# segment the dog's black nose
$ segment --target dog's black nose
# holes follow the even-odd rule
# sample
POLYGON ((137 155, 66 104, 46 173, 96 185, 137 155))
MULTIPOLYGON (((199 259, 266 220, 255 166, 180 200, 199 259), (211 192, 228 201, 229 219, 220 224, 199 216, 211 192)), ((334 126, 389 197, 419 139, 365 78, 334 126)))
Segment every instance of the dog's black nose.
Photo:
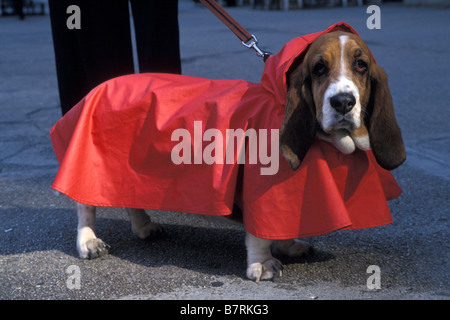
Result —
POLYGON ((356 102, 356 100, 353 94, 347 93, 340 93, 335 95, 330 98, 330 103, 333 108, 338 112, 342 114, 345 114, 351 110, 354 106, 356 102))

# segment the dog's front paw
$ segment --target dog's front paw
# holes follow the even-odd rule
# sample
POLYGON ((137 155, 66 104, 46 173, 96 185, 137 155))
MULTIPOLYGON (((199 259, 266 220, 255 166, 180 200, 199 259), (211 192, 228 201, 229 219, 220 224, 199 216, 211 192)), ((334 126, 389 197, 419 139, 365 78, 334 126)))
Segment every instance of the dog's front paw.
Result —
POLYGON ((283 266, 281 262, 277 259, 273 257, 261 263, 257 262, 252 264, 248 266, 246 274, 248 278, 257 282, 261 280, 268 280, 272 279, 275 280, 282 275, 283 266))
POLYGON ((93 239, 89 240, 85 243, 79 247, 79 254, 82 259, 94 259, 102 257, 108 254, 108 251, 110 247, 109 245, 105 243, 100 239, 96 238, 97 239, 93 239))

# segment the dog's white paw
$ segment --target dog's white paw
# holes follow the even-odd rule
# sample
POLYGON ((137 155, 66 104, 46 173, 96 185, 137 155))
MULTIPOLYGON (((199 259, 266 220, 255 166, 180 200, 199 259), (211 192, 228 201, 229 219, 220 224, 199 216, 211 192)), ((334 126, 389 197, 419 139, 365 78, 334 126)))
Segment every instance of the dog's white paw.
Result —
POLYGON ((77 248, 80 258, 85 259, 95 259, 104 256, 108 254, 108 249, 111 247, 105 243, 100 239, 97 238, 92 228, 87 226, 78 229, 77 240, 77 248))
POLYGON ((261 280, 268 280, 272 279, 275 280, 282 275, 282 271, 283 267, 282 263, 277 259, 273 257, 261 263, 257 262, 249 265, 246 273, 248 278, 257 282, 261 280))
POLYGON ((137 226, 132 226, 132 231, 134 235, 140 239, 144 240, 151 239, 159 238, 165 234, 165 231, 161 225, 155 223, 149 222, 145 223, 145 224, 137 226))
POLYGON ((100 239, 96 238, 94 239, 89 240, 81 245, 80 244, 78 249, 80 257, 83 259, 94 259, 102 257, 108 254, 108 250, 111 247, 100 239))

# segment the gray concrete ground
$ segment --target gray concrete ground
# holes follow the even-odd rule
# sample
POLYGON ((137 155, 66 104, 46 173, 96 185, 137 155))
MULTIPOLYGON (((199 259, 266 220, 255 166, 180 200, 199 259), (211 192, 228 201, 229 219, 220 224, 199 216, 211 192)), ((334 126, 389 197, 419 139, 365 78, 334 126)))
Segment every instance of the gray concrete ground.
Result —
MULTIPOLYGON (((253 10, 247 7, 228 9, 232 15, 259 38, 262 47, 275 52, 293 37, 322 30, 335 22, 344 21, 352 25, 366 41, 377 60, 387 71, 400 125, 403 131, 408 153, 408 161, 393 173, 405 192, 400 198, 390 202, 394 223, 384 227, 365 230, 336 232, 329 235, 308 239, 316 248, 316 255, 306 259, 285 259, 284 276, 275 282, 254 283, 245 279, 245 259, 244 232, 240 227, 219 226, 187 214, 153 212, 154 220, 163 224, 169 234, 166 238, 152 242, 139 241, 132 236, 125 212, 119 208, 99 209, 97 234, 112 246, 111 255, 96 261, 78 260, 75 246, 76 216, 73 203, 65 196, 55 194, 49 187, 58 167, 51 145, 48 132, 60 115, 49 16, 27 17, 23 22, 14 17, 0 18, 0 299, 324 299, 449 299, 449 158, 449 95, 450 54, 448 10, 389 6, 381 6, 381 30, 367 30, 365 7, 315 9, 284 12, 253 10), (369 290, 366 285, 369 275, 366 271, 369 265, 379 265, 381 273, 381 290, 369 290), (70 265, 78 266, 80 273, 80 288, 70 289, 71 280, 70 265)), ((206 9, 186 0, 180 2, 181 43, 184 74, 212 78, 241 78, 258 82, 264 65, 253 53, 241 47, 239 41, 206 9)))

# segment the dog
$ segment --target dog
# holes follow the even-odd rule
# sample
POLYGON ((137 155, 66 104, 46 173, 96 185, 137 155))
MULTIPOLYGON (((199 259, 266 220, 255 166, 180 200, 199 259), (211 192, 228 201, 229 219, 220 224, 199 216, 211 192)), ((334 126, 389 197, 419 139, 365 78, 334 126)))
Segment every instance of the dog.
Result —
MULTIPOLYGON (((343 154, 351 154, 357 149, 365 151, 371 149, 379 166, 390 171, 405 161, 406 155, 400 129, 395 116, 386 74, 382 68, 376 64, 367 46, 359 36, 352 32, 347 32, 344 30, 323 33, 310 44, 306 52, 297 57, 286 72, 287 89, 285 115, 280 127, 279 146, 280 152, 294 172, 300 167, 315 138, 330 143, 343 154)), ((275 279, 282 275, 282 263, 273 255, 285 255, 293 257, 303 256, 312 252, 312 247, 307 243, 298 239, 287 239, 281 240, 265 239, 246 232, 245 242, 247 250, 247 277, 257 282, 264 279, 275 279)), ((80 257, 84 259, 93 259, 101 257, 108 253, 109 246, 95 235, 94 226, 96 206, 84 204, 78 201, 77 206, 78 221, 77 248, 80 257)), ((135 208, 125 208, 131 221, 132 232, 140 239, 156 238, 164 234, 163 227, 153 222, 143 209, 135 208)))

